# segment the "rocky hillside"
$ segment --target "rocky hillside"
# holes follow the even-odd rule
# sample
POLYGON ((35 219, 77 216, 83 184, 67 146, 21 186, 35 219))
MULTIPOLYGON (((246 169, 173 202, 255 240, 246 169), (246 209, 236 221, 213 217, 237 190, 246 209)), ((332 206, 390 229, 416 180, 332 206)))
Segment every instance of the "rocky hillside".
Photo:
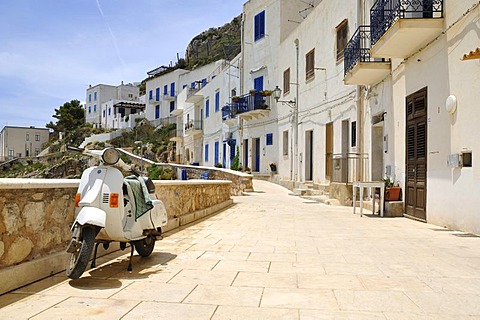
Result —
POLYGON ((186 63, 186 68, 191 69, 211 63, 220 59, 225 59, 230 60, 240 53, 241 45, 241 15, 236 17, 229 23, 217 28, 211 28, 194 37, 188 45, 186 51, 185 61, 186 63))

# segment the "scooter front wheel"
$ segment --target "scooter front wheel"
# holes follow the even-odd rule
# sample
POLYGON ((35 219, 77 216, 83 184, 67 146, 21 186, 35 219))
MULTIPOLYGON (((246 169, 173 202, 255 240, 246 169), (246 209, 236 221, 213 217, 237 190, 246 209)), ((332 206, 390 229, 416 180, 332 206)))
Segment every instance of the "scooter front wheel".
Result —
POLYGON ((69 278, 74 279, 78 279, 83 273, 86 269, 94 246, 95 236, 95 230, 91 227, 83 227, 81 233, 82 235, 81 246, 76 249, 74 253, 70 253, 67 263, 66 273, 69 278))
POLYGON ((153 252, 155 244, 155 238, 151 236, 147 236, 147 237, 141 240, 134 241, 133 244, 138 254, 143 257, 147 257, 153 252))

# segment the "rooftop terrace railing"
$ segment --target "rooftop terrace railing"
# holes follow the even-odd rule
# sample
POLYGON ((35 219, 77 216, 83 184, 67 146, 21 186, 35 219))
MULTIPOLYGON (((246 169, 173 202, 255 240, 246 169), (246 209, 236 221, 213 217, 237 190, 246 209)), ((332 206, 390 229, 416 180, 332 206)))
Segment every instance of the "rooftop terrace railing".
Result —
POLYGON ((371 34, 371 42, 373 46, 391 26, 399 19, 439 18, 443 18, 443 0, 377 0, 370 10, 371 34))

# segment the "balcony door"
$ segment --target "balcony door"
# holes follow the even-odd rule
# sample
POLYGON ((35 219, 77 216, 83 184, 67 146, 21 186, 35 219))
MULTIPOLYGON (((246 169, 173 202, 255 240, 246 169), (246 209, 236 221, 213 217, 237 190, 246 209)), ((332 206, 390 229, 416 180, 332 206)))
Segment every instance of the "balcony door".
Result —
POLYGON ((427 168, 427 87, 411 95, 406 98, 406 181, 405 192, 406 214, 415 218, 422 220, 426 220, 427 168))
POLYGON ((332 172, 333 167, 332 163, 333 151, 333 123, 328 123, 326 126, 326 136, 325 145, 326 151, 325 160, 326 158, 325 165, 325 179, 329 181, 332 181, 332 172))
POLYGON ((254 138, 253 141, 252 160, 252 171, 255 172, 259 172, 260 170, 260 138, 254 138))
POLYGON ((313 181, 313 167, 314 169, 313 162, 313 130, 309 130, 305 132, 305 180, 308 181, 313 181))

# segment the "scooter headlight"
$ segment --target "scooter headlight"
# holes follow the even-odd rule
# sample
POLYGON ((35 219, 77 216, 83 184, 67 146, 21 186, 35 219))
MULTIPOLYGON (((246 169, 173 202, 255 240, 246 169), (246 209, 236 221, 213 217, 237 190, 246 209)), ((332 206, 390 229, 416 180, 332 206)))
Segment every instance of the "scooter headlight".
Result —
POLYGON ((119 161, 120 157, 119 153, 116 149, 112 148, 107 148, 109 149, 105 149, 102 155, 102 160, 105 164, 112 165, 116 164, 119 161))

